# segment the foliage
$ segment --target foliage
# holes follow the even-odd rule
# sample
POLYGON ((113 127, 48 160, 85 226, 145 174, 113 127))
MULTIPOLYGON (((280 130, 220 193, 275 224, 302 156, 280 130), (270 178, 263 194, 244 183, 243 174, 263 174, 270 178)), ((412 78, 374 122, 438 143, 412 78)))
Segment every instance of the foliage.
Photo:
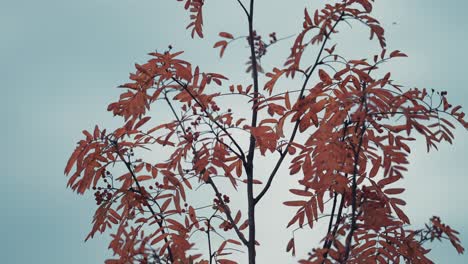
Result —
MULTIPOLYGON (((323 236, 322 245, 316 245, 300 263, 432 263, 427 257, 426 241, 448 239, 459 254, 464 251, 455 231, 435 217, 422 229, 412 229, 403 208, 405 201, 398 197, 405 190, 395 186, 401 181, 409 163, 410 141, 425 139, 428 151, 443 141, 452 143, 454 126, 450 118, 466 129, 468 125, 459 106, 454 107, 447 102, 447 93, 415 88, 405 89, 392 80, 390 73, 381 74, 377 69, 384 63, 406 55, 399 51, 387 51, 384 30, 372 13, 373 2, 366 0, 345 0, 326 5, 322 10, 305 10, 302 30, 296 35, 289 55, 283 66, 275 67, 264 75, 265 81, 262 92, 259 77, 264 70, 260 63, 270 46, 279 42, 275 33, 271 33, 267 42, 254 29, 254 0, 245 5, 239 0, 240 10, 249 23, 247 36, 236 37, 227 31, 219 33, 221 40, 214 44, 222 56, 233 41, 246 38, 250 54, 247 65, 251 78, 246 85, 231 83, 225 75, 203 71, 182 58, 182 52, 167 51, 150 53, 151 59, 142 65, 136 64, 136 72, 130 75, 130 82, 120 86, 125 90, 117 101, 110 104, 107 109, 124 120, 123 125, 111 132, 96 126, 94 131, 83 131, 85 138, 78 143, 65 168, 65 173, 71 175, 68 185, 79 194, 94 190, 98 207, 93 220, 93 227, 86 239, 111 228, 112 241, 109 246, 116 256, 105 263, 235 263, 228 255, 237 250, 247 250, 249 264, 255 263, 256 227, 255 210, 267 193, 283 163, 289 163, 289 172, 297 178, 297 188, 289 190, 294 198, 283 204, 298 209, 287 225, 296 229, 311 228, 319 221, 328 221, 328 230, 323 236), (382 52, 367 59, 348 59, 336 52, 336 43, 331 43, 331 34, 337 34, 339 24, 357 21, 370 30, 370 39, 376 39, 382 52), (276 159, 266 183, 262 183, 255 172, 255 158, 258 154, 276 159), (251 103, 250 116, 238 116, 239 109, 223 109, 220 98, 236 96, 251 103), (246 190, 247 212, 242 212, 230 205, 229 185, 246 190), (151 123, 150 108, 165 104, 173 116, 170 122, 151 123), (212 189, 213 202, 201 205, 190 199, 202 186, 212 189), (288 79, 300 79, 303 84, 296 89, 281 90, 278 83, 288 79), (170 153, 157 162, 151 157, 144 158, 143 150, 170 153), (318 52, 312 60, 304 52, 314 45, 318 45, 318 52), (200 241, 201 236, 207 241, 207 252, 201 251, 194 241, 200 241)), ((190 13, 190 28, 192 37, 203 37, 203 0, 179 0, 190 13)), ((295 237, 286 246, 286 250, 295 255, 295 237)))

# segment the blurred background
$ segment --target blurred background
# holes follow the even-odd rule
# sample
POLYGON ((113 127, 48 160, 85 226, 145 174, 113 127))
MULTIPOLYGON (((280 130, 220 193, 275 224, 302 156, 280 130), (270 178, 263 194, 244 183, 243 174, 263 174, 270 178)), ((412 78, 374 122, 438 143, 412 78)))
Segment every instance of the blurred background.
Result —
MULTIPOLYGON (((84 243, 84 239, 89 231, 95 207, 93 195, 78 196, 66 188, 67 179, 63 174, 64 166, 76 143, 82 136, 81 131, 100 123, 105 127, 115 127, 121 123, 106 111, 107 105, 117 99, 120 91, 114 87, 126 82, 135 62, 144 63, 148 58, 147 53, 156 50, 164 50, 170 44, 177 50, 186 50, 182 58, 202 67, 206 71, 225 73, 234 80, 244 80, 249 77, 244 73, 248 52, 245 41, 236 42, 226 50, 225 59, 219 60, 218 50, 212 49, 219 31, 226 31, 238 36, 246 34, 246 22, 235 0, 206 1, 205 18, 205 40, 192 40, 185 28, 189 21, 182 3, 176 1, 146 0, 48 0, 38 1, 18 0, 12 1, 0 0, 0 65, 1 99, 0 134, 3 141, 0 156, 1 173, 0 210, 0 250, 3 263, 102 263, 110 254, 107 250, 108 238, 104 234, 84 243)), ((466 19, 467 2, 455 0, 438 1, 432 0, 394 1, 376 1, 374 16, 380 19, 386 31, 389 50, 399 49, 410 56, 385 66, 385 70, 392 71, 393 79, 408 87, 424 87, 448 91, 448 97, 454 105, 461 104, 468 108, 468 76, 467 71, 468 23, 466 19)), ((424 142, 413 145, 410 170, 404 181, 407 190, 404 195, 407 202, 406 210, 416 227, 427 221, 432 215, 438 215, 460 233, 466 249, 468 242, 468 198, 466 191, 468 184, 468 133, 458 125, 454 145, 441 145, 439 151, 427 154, 424 142)), ((290 229, 269 234, 270 228, 284 227, 290 216, 280 203, 287 199, 288 191, 279 187, 293 178, 281 177, 259 211, 259 240, 262 244, 258 252, 258 263, 287 263, 292 260, 284 250, 291 233, 290 229)), ((296 33, 301 28, 304 6, 313 9, 320 5, 319 1, 304 1, 256 0, 256 29, 266 37, 272 30, 280 37, 296 33)), ((338 36, 347 42, 339 42, 338 49, 359 59, 379 51, 375 41, 367 41, 368 32, 358 25, 341 25, 341 30, 349 32, 338 36)), ((468 255, 458 256, 449 243, 434 242, 430 254, 436 263, 468 263, 468 255)), ((274 66, 282 65, 293 39, 275 45, 267 55, 262 66, 268 71, 274 66)), ((313 245, 305 243, 297 253, 302 258, 313 245)), ((307 232, 302 239, 307 242, 307 232)))

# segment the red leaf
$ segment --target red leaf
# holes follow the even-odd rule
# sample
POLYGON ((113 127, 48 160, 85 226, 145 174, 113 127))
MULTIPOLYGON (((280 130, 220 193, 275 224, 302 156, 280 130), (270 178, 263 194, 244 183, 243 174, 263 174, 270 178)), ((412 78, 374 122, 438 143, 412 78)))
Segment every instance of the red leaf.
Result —
POLYGON ((403 188, 395 188, 391 189, 387 189, 383 192, 386 194, 392 195, 399 194, 403 192, 404 192, 405 189, 403 188))
POLYGON ((286 252, 288 252, 292 250, 292 255, 295 256, 295 247, 294 238, 291 238, 286 247, 286 252))
POLYGON ((271 96, 271 94, 274 87, 274 86, 278 80, 285 71, 277 68, 274 68, 272 73, 266 73, 266 77, 268 77, 271 79, 265 84, 264 89, 264 90, 268 91, 271 96))
POLYGON ((311 196, 314 194, 308 191, 294 189, 290 189, 290 192, 297 195, 310 197, 311 196))
POLYGON ((304 201, 287 201, 282 203, 285 204, 283 205, 296 207, 299 206, 303 206, 308 202, 304 201))
POLYGON ((239 241, 232 239, 228 239, 227 242, 232 243, 230 244, 242 245, 239 241))
POLYGON ((402 210, 395 206, 392 206, 394 210, 399 218, 399 219, 408 224, 410 224, 410 220, 409 219, 406 215, 402 210))
POLYGON ((377 157, 379 158, 377 159, 372 160, 373 167, 372 168, 370 172, 369 173, 369 177, 374 177, 377 173, 381 165, 381 157, 377 157))
POLYGON ((378 184, 380 187, 384 187, 382 186, 388 185, 395 182, 401 178, 400 176, 390 176, 392 177, 388 177, 383 179, 378 182, 378 184))
POLYGON ((320 69, 319 72, 319 76, 322 82, 326 85, 328 85, 332 83, 332 79, 331 78, 324 70, 320 69))
POLYGON ((220 52, 220 57, 222 57, 226 48, 228 43, 226 42, 228 41, 223 40, 221 41, 216 42, 214 46, 212 47, 214 48, 221 47, 220 52))
POLYGON ((161 241, 167 237, 168 235, 169 234, 165 233, 160 235, 159 236, 152 240, 150 244, 153 245, 161 241))
POLYGON ((390 53, 390 58, 397 57, 407 57, 407 55, 403 53, 398 50, 396 50, 390 53))
POLYGON ((141 175, 143 176, 138 176, 137 178, 137 182, 138 180, 139 182, 148 180, 153 179, 153 177, 149 175, 141 175))
POLYGON ((233 35, 229 33, 225 32, 221 32, 220 31, 219 36, 230 39, 234 39, 233 35))
POLYGON ((136 125, 135 124, 134 129, 137 129, 143 125, 152 118, 148 116, 146 117, 145 117, 138 121, 136 125))
POLYGON ((93 136, 86 130, 83 130, 82 133, 86 136, 87 140, 92 140, 93 136))
POLYGON ((285 105, 286 109, 291 110, 291 104, 289 96, 289 92, 286 92, 284 100, 285 100, 285 105))

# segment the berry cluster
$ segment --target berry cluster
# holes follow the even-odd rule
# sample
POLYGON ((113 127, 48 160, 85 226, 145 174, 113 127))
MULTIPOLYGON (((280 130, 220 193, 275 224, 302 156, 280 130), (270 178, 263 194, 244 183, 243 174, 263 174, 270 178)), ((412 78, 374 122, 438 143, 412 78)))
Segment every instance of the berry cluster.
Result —
POLYGON ((201 116, 199 116, 195 119, 196 120, 190 123, 192 126, 196 126, 199 125, 202 119, 201 116))
MULTIPOLYGON (((198 132, 192 133, 191 129, 190 127, 186 129, 186 132, 183 137, 189 142, 197 141, 199 137, 200 133, 198 132)), ((194 122, 190 123, 195 126, 196 126, 196 123, 194 122)))
MULTIPOLYGON (((164 189, 164 184, 160 184, 159 182, 155 182, 155 184, 154 184, 156 188, 160 189, 164 189)), ((155 188, 151 185, 150 185, 147 187, 151 190, 152 190, 155 188)))
POLYGON ((218 195, 217 193, 217 198, 214 198, 213 201, 214 202, 216 206, 221 206, 223 201, 225 204, 230 203, 230 197, 226 195, 222 195, 220 192, 218 195))
MULTIPOLYGON (((102 189, 101 187, 98 187, 96 192, 94 193, 96 202, 97 205, 101 205, 103 201, 110 201, 112 198, 112 193, 108 190, 107 189, 103 190, 102 189)), ((93 187, 93 189, 96 189, 96 187, 93 187)))
MULTIPOLYGON (((112 188, 112 186, 109 182, 108 180, 109 178, 112 182, 112 174, 108 171, 106 169, 106 171, 102 173, 103 182, 106 183, 107 183, 107 187, 108 189, 112 188)), ((94 191, 96 188, 97 187, 93 187, 94 191)))
MULTIPOLYGON (((254 31, 253 34, 253 41, 255 49, 255 51, 257 59, 258 59, 265 55, 267 51, 268 46, 277 42, 276 32, 273 32, 269 34, 269 44, 265 43, 262 39, 261 35, 257 35, 256 31, 254 31)), ((250 43, 250 37, 247 37, 248 42, 250 43)))
MULTIPOLYGON (((181 210, 182 213, 186 213, 187 212, 186 207, 187 209, 188 205, 187 203, 184 203, 184 207, 186 208, 182 209, 181 210)), ((192 213, 191 215, 190 213, 190 217, 193 217, 192 213)))
POLYGON ((221 110, 218 105, 214 102, 211 102, 212 107, 211 105, 212 110, 216 112, 220 110, 221 110))
POLYGON ((273 32, 269 34, 270 40, 270 44, 272 44, 276 42, 277 42, 276 32, 273 32))
POLYGON ((107 184, 106 187, 98 187, 94 186, 91 188, 97 192, 94 193, 96 202, 97 205, 101 205, 104 201, 110 201, 112 198, 112 194, 111 190, 112 186, 109 182, 108 180, 109 178, 112 182, 112 174, 108 171, 106 170, 102 172, 102 176, 103 182, 107 184))
MULTIPOLYGON (((262 39, 261 35, 257 35, 257 33, 255 30, 253 33, 253 42, 255 49, 256 57, 259 58, 266 54, 266 47, 265 43, 262 39)), ((250 43, 251 41, 250 37, 247 37, 248 42, 250 43)))

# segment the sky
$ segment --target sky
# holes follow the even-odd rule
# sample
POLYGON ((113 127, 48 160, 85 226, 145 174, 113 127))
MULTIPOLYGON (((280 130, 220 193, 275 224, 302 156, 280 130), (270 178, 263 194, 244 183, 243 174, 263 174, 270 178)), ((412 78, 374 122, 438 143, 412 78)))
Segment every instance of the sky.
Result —
MULTIPOLYGON (((118 97, 120 91, 114 87, 126 82, 135 62, 144 63, 148 52, 165 49, 171 43, 176 50, 185 50, 184 58, 208 71, 228 72, 231 77, 245 80, 244 65, 248 50, 242 42, 234 43, 232 49, 228 48, 225 60, 218 60, 218 51, 211 48, 219 31, 226 31, 243 36, 247 27, 235 0, 206 1, 205 20, 205 40, 191 40, 189 32, 185 28, 189 20, 180 3, 174 0, 44 0, 40 1, 20 0, 10 1, 0 0, 0 62, 1 98, 0 135, 3 140, 3 148, 0 154, 2 189, 0 193, 0 250, 3 263, 102 263, 109 255, 106 236, 101 236, 84 243, 84 239, 90 228, 95 206, 92 195, 78 196, 66 187, 67 178, 63 174, 65 163, 84 129, 92 129, 96 123, 115 128, 120 122, 106 111, 107 105, 118 97)), ((389 1, 376 1, 375 13, 386 29, 389 49, 400 49, 410 56, 387 66, 396 80, 408 87, 426 87, 447 91, 452 104, 468 105, 466 63, 468 55, 463 48, 468 46, 468 23, 466 19, 467 2, 456 0, 437 1, 433 0, 389 1)), ((426 153, 424 143, 413 145, 410 170, 404 179, 406 210, 415 225, 423 223, 433 215, 438 215, 460 233, 464 246, 468 245, 468 211, 467 180, 468 132, 458 126, 454 145, 442 145, 439 152, 426 153)), ((289 177, 279 177, 258 213, 259 241, 264 241, 258 252, 258 263, 288 263, 289 257, 283 252, 291 230, 270 232, 288 221, 290 212, 281 207, 281 202, 287 199, 287 192, 281 187, 294 181, 289 177)), ((256 29, 266 35, 275 30, 279 36, 293 35, 301 25, 304 7, 316 7, 323 1, 303 0, 257 0, 256 29)), ((364 57, 367 50, 378 51, 375 42, 353 42, 368 36, 356 24, 352 29, 344 27, 342 37, 348 44, 339 46, 344 52, 364 57)), ((468 255, 458 256, 448 243, 443 244, 433 243, 431 255, 436 263, 468 263, 468 255)), ((264 62, 264 67, 268 69, 283 62, 290 42, 286 41, 271 49, 264 62)), ((301 239, 306 242, 311 233, 303 233, 301 239)), ((267 160, 257 166, 269 167, 267 160)))

